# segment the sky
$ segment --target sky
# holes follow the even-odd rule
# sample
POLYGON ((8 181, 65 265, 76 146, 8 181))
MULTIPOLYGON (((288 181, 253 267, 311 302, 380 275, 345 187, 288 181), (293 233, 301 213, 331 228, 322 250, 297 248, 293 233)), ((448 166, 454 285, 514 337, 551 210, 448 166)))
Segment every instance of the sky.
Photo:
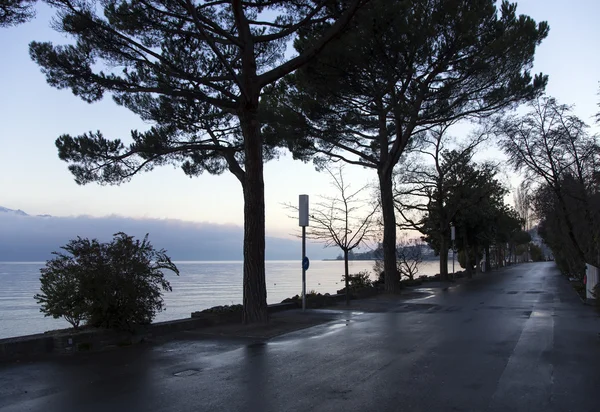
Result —
MULTIPOLYGON (((101 130, 107 138, 127 138, 131 129, 148 129, 147 125, 126 109, 118 106, 109 97, 98 103, 89 104, 72 95, 71 90, 58 90, 47 85, 45 77, 28 55, 28 45, 32 40, 65 43, 67 38, 49 28, 51 13, 45 6, 39 6, 37 18, 32 22, 0 31, 0 150, 0 206, 24 210, 31 214, 50 214, 54 216, 70 216, 87 215, 95 217, 114 215, 136 218, 172 219, 217 224, 243 225, 243 198, 240 184, 229 172, 216 177, 206 174, 190 179, 179 169, 165 167, 134 177, 132 181, 119 186, 77 185, 67 169, 67 164, 59 160, 54 142, 59 135, 66 133, 77 135, 89 131, 101 130)), ((593 115, 598 111, 600 71, 600 26, 596 23, 600 12, 600 2, 592 0, 518 0, 518 12, 530 15, 538 21, 547 20, 550 25, 550 35, 537 50, 533 73, 543 72, 549 75, 548 94, 567 104, 574 104, 576 114, 589 124, 593 124, 593 115)), ((330 191, 327 174, 315 172, 313 165, 292 160, 288 154, 265 165, 266 229, 269 236, 287 236, 297 229, 297 221, 290 219, 282 203, 297 203, 298 195, 304 193, 313 197, 330 191)), ((346 167, 346 175, 355 188, 376 180, 375 171, 356 167, 346 167)), ((499 157, 501 153, 493 149, 486 151, 486 156, 499 157)), ((512 177, 513 185, 519 179, 512 177)))

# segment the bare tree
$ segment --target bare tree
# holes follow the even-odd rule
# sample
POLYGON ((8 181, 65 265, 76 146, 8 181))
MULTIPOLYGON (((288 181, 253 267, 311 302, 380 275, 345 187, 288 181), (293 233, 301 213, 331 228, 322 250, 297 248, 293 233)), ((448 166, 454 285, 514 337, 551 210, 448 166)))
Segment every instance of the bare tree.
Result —
POLYGON ((419 266, 423 259, 421 245, 414 239, 410 240, 404 240, 401 245, 397 250, 397 257, 398 265, 401 277, 404 277, 410 280, 414 280, 417 275, 419 270, 419 266))
MULTIPOLYGON (((596 120, 599 124, 600 122, 600 111, 595 115, 596 118, 596 120)), ((599 101, 598 106, 600 109, 600 103, 599 101)), ((600 95, 600 90, 598 94, 600 95)))
POLYGON ((513 200, 515 205, 515 209, 519 216, 522 220, 523 224, 523 230, 528 231, 532 228, 533 224, 532 205, 532 196, 529 185, 527 181, 523 181, 517 188, 513 196, 513 200))
MULTIPOLYGON (((311 209, 310 217, 311 221, 306 234, 307 238, 324 243, 324 247, 338 247, 342 250, 344 258, 344 273, 346 296, 346 303, 349 304, 349 253, 363 244, 374 235, 376 221, 375 216, 379 205, 373 205, 364 195, 369 186, 363 186, 355 190, 351 188, 351 184, 344 180, 343 165, 335 169, 325 168, 331 177, 331 182, 335 195, 319 196, 319 200, 311 209)), ((286 208, 298 211, 298 207, 286 203, 286 208)))
MULTIPOLYGON (((582 215, 588 228, 597 231, 598 226, 592 213, 588 196, 590 185, 593 185, 599 148, 597 138, 587 133, 587 125, 573 114, 572 107, 559 104, 554 98, 542 97, 531 103, 531 111, 523 117, 515 117, 505 120, 498 129, 502 147, 509 158, 509 163, 516 171, 520 171, 528 182, 533 183, 537 189, 546 184, 556 198, 566 229, 567 234, 579 262, 594 261, 596 254, 594 241, 576 235, 575 222, 582 215), (578 204, 578 209, 569 204, 574 201, 578 204)), ((590 237, 597 239, 597 234, 590 237)))
MULTIPOLYGON (((419 265, 423 262, 422 243, 417 239, 410 239, 405 235, 403 235, 396 249, 396 267, 401 279, 405 278, 413 281, 417 276, 419 269, 419 265)), ((375 262, 373 269, 378 274, 384 273, 384 263, 382 259, 383 255, 382 253, 377 253, 378 257, 375 262)))

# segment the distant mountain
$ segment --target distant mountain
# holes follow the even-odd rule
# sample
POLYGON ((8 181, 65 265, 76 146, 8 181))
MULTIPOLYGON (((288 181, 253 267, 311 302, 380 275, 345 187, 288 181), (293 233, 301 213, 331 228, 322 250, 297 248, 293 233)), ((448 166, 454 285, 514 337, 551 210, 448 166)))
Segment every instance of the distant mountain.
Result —
MULTIPOLYGON (((78 236, 98 239, 102 241, 110 240, 113 234, 121 231, 136 237, 142 237, 149 232, 149 239, 155 247, 166 249, 173 260, 242 260, 243 230, 241 226, 193 222, 169 219, 138 219, 118 216, 94 217, 87 216, 67 217, 59 217, 47 215, 33 216, 22 211, 0 207, 0 261, 41 261, 51 258, 51 252, 56 251, 70 240, 78 236)), ((300 260, 301 244, 299 240, 274 237, 266 237, 266 258, 270 260, 300 260)), ((321 244, 307 243, 307 255, 312 259, 323 259, 335 256, 336 250, 323 248, 321 244)))
POLYGON ((21 216, 29 216, 28 214, 21 210, 20 209, 16 210, 10 209, 0 206, 0 213, 6 213, 21 216))

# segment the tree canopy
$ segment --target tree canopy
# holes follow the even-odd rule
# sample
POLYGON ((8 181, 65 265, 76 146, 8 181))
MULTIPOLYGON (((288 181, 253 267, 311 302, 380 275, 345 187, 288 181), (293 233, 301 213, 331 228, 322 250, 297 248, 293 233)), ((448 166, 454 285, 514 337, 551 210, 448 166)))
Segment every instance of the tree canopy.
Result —
POLYGON ((35 13, 34 6, 37 0, 2 0, 0 3, 0 27, 7 27, 17 25, 25 22, 34 17, 35 13))

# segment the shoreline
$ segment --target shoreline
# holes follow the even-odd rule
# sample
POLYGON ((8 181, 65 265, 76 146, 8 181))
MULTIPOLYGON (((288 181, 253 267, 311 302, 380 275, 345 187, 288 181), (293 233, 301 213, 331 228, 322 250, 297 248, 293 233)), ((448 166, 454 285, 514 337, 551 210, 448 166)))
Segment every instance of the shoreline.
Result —
POLYGON ((269 337, 278 335, 280 328, 285 333, 316 325, 327 320, 315 323, 314 319, 308 323, 302 318, 314 313, 351 310, 370 311, 381 311, 381 306, 387 306, 391 303, 421 298, 432 293, 425 293, 417 289, 432 289, 457 286, 457 282, 442 282, 433 280, 412 286, 405 286, 402 293, 394 295, 378 292, 366 296, 356 295, 350 301, 350 305, 344 305, 345 294, 319 295, 327 298, 322 305, 302 311, 298 302, 287 301, 268 305, 270 316, 269 322, 263 325, 257 324, 243 325, 240 312, 217 311, 209 312, 193 312, 190 317, 152 323, 148 325, 139 327, 134 331, 117 331, 97 328, 75 330, 71 328, 52 330, 41 333, 11 337, 0 339, 0 363, 24 360, 39 357, 86 352, 97 352, 125 346, 129 346, 157 339, 177 339, 180 333, 188 332, 234 336, 242 331, 246 337, 251 330, 255 337, 269 337), (280 319, 286 313, 296 313, 295 317, 290 315, 285 322, 280 319), (262 331, 260 336, 256 335, 257 330, 262 331))
POLYGON ((322 305, 302 311, 297 302, 289 301, 268 305, 270 316, 268 324, 259 324, 243 325, 240 312, 231 312, 222 306, 209 309, 222 308, 226 310, 221 311, 195 312, 189 317, 153 323, 128 332, 102 329, 92 329, 76 331, 72 329, 62 329, 49 331, 42 333, 0 339, 0 364, 4 363, 65 354, 98 352, 141 343, 177 339, 188 339, 190 335, 181 335, 192 333, 205 336, 268 338, 323 323, 330 320, 326 315, 339 314, 349 310, 357 312, 384 312, 406 301, 425 299, 435 294, 435 290, 446 290, 455 288, 467 281, 479 278, 467 279, 463 273, 455 272, 461 276, 447 282, 439 280, 439 274, 414 284, 405 284, 401 293, 391 295, 381 291, 365 295, 355 291, 349 305, 344 304, 346 294, 320 295, 327 298, 322 305))

